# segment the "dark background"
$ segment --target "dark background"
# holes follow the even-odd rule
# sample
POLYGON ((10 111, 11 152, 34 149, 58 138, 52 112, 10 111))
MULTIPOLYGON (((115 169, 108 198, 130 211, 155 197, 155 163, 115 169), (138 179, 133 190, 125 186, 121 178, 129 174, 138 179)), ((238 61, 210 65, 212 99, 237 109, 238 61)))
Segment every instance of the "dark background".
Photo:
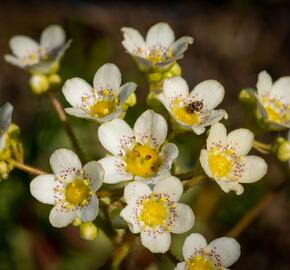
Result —
MULTIPOLYGON (((217 79, 225 86, 226 96, 222 106, 229 113, 229 120, 225 122, 229 130, 241 127, 245 127, 256 130, 256 123, 252 116, 246 113, 238 101, 239 91, 246 87, 255 87, 258 73, 265 69, 276 79, 290 74, 290 5, 289 1, 147 1, 0 1, 0 105, 9 100, 15 107, 14 122, 20 126, 25 150, 25 159, 27 163, 49 171, 48 157, 56 148, 71 146, 46 96, 36 97, 28 89, 28 75, 21 70, 4 62, 2 55, 10 52, 8 42, 13 35, 20 34, 28 35, 38 39, 40 33, 47 25, 57 23, 63 26, 68 36, 73 39, 72 45, 65 55, 60 73, 64 81, 69 78, 76 76, 92 82, 93 76, 98 67, 107 62, 112 62, 118 65, 123 75, 123 81, 135 81, 138 85, 137 93, 139 104, 130 110, 126 119, 132 124, 146 106, 143 102, 148 90, 144 77, 137 69, 130 56, 126 54, 121 44, 122 38, 120 30, 121 26, 131 26, 145 34, 150 26, 160 21, 168 22, 174 30, 177 38, 184 35, 194 36, 195 41, 185 54, 185 58, 179 62, 183 70, 183 75, 191 87, 206 79, 217 79)), ((112 246, 101 232, 96 241, 86 242, 79 239, 75 229, 71 227, 60 230, 53 229, 48 222, 49 206, 42 205, 34 200, 29 193, 29 181, 33 178, 15 170, 7 181, 0 183, 0 269, 96 269, 110 257, 112 246)), ((288 176, 274 157, 265 157, 270 165, 268 174, 261 182, 246 186, 245 193, 240 196, 222 193, 215 183, 207 181, 189 192, 184 200, 190 200, 197 219, 193 231, 203 232, 209 240, 222 236, 260 199, 288 176)), ((268 270, 290 270, 290 223, 289 189, 285 190, 262 213, 240 236, 238 240, 242 247, 242 257, 231 269, 268 270)), ((105 153, 97 141, 97 127, 94 123, 74 118, 69 118, 87 156, 91 159, 98 159, 105 153)), ((180 150, 179 163, 186 169, 190 168, 198 158, 201 145, 205 139, 205 135, 198 137, 186 133, 175 140, 180 150)), ((154 269, 154 258, 137 245, 130 256, 130 269, 154 269)), ((256 131, 257 138, 265 142, 271 142, 277 134, 262 134, 256 131)), ((167 266, 166 259, 161 258, 162 262, 160 269, 172 269, 172 265, 167 266)), ((59 96, 64 105, 67 105, 59 91, 59 96)))

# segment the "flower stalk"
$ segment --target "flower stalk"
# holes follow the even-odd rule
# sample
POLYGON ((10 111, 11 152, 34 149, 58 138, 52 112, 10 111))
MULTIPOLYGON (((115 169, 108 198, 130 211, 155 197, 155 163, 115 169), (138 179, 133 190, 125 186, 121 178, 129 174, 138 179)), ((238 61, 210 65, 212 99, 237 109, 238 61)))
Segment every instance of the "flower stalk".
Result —
POLYGON ((48 173, 39 169, 22 163, 15 160, 13 160, 13 163, 14 167, 27 173, 33 175, 41 175, 46 174, 48 173))

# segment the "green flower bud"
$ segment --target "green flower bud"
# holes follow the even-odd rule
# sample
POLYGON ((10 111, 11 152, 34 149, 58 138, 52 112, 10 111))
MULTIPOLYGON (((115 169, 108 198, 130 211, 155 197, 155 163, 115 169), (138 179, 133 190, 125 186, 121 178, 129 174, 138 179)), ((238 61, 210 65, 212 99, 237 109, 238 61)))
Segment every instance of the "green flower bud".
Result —
POLYGON ((154 73, 148 73, 147 75, 147 79, 149 83, 157 82, 161 80, 162 78, 162 73, 158 72, 154 73))
POLYGON ((74 219, 74 220, 72 224, 73 226, 77 227, 81 225, 82 223, 80 219, 78 218, 74 219))
POLYGON ((124 104, 130 107, 132 107, 136 104, 137 100, 135 93, 132 93, 125 102, 124 104))
POLYGON ((32 75, 29 82, 31 89, 34 94, 39 95, 44 93, 47 91, 48 91, 50 85, 49 82, 48 78, 44 75, 38 74, 36 75, 32 75))
POLYGON ((169 71, 173 76, 181 76, 182 72, 182 70, 180 66, 176 61, 175 63, 171 68, 169 71))
POLYGON ((162 79, 164 80, 170 78, 174 76, 171 72, 166 72, 164 73, 163 74, 162 79))
POLYGON ((249 88, 241 90, 241 91, 239 95, 239 99, 242 104, 248 109, 255 109, 257 105, 257 99, 255 95, 255 91, 252 89, 249 88))
POLYGON ((57 85, 61 83, 62 79, 61 78, 58 74, 52 74, 54 75, 50 75, 48 78, 49 83, 53 85, 57 85))
POLYGON ((279 160, 283 162, 290 160, 290 141, 287 140, 281 137, 280 137, 276 139, 275 145, 276 155, 279 160))
POLYGON ((98 230, 96 226, 91 222, 85 222, 87 223, 82 223, 79 227, 79 234, 82 239, 87 240, 94 240, 96 237, 98 233, 98 230))

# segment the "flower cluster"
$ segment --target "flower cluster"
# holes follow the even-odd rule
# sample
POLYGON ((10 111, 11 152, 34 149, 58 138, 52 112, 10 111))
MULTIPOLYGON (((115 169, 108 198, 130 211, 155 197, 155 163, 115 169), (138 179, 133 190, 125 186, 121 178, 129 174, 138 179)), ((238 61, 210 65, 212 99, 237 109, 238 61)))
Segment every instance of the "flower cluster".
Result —
MULTIPOLYGON (((135 91, 137 86, 133 81, 121 85, 121 72, 116 65, 109 63, 105 64, 98 69, 93 79, 93 87, 81 78, 68 79, 63 85, 62 92, 65 98, 72 107, 66 108, 65 112, 70 115, 92 121, 98 124, 97 136, 101 145, 110 153, 97 161, 90 161, 82 167, 80 159, 75 153, 67 149, 56 150, 50 157, 50 163, 53 174, 40 174, 30 182, 30 193, 42 203, 54 205, 48 218, 54 227, 64 227, 71 224, 79 227, 80 236, 84 239, 91 240, 97 235, 97 229, 93 222, 97 218, 99 211, 99 202, 97 191, 101 188, 105 190, 111 185, 110 191, 117 187, 121 192, 114 205, 120 207, 120 216, 133 234, 140 234, 142 245, 154 253, 166 253, 171 247, 171 234, 182 234, 192 229, 195 218, 191 206, 180 202, 185 188, 181 179, 173 168, 179 153, 177 146, 171 142, 169 130, 177 134, 179 130, 192 132, 193 136, 202 135, 209 126, 206 148, 201 150, 199 160, 206 175, 214 180, 224 192, 235 191, 239 196, 244 190, 241 184, 255 182, 263 178, 267 172, 267 165, 263 158, 247 153, 255 146, 254 135, 250 130, 242 128, 232 131, 228 134, 225 126, 220 121, 229 117, 224 109, 216 109, 223 100, 225 93, 223 85, 214 79, 201 82, 190 92, 187 82, 180 76, 180 72, 172 72, 176 67, 176 61, 181 58, 188 47, 194 40, 190 37, 183 37, 175 41, 174 33, 167 23, 158 23, 149 29, 145 41, 136 29, 123 27, 124 39, 122 43, 128 52, 137 62, 140 68, 150 76, 163 74, 156 82, 161 85, 160 92, 154 97, 160 106, 164 106, 168 114, 162 115, 151 109, 146 110, 136 120, 132 129, 124 119, 128 108, 135 105, 136 101, 135 91), (167 119, 171 119, 172 127, 168 126, 167 119)), ((65 43, 65 33, 60 26, 50 26, 42 32, 39 44, 30 38, 23 36, 17 36, 11 39, 10 45, 14 55, 4 56, 8 62, 43 76, 54 73, 53 69, 59 62, 70 42, 65 43)), ((178 263, 175 270, 214 269, 227 269, 240 257, 240 247, 236 240, 225 237, 219 238, 208 244, 203 236, 194 232, 186 238, 183 248, 184 262, 178 263)), ((271 78, 265 71, 259 74, 256 98, 258 102, 258 111, 271 126, 277 129, 290 128, 290 77, 283 77, 273 84, 271 78)), ((0 156, 0 172, 3 176, 2 165, 7 148, 12 109, 11 105, 7 104, 0 108, 1 119, 0 156)), ((289 143, 278 151, 289 156, 289 143)), ((113 205, 109 197, 107 201, 107 209, 100 209, 105 212, 113 205)))

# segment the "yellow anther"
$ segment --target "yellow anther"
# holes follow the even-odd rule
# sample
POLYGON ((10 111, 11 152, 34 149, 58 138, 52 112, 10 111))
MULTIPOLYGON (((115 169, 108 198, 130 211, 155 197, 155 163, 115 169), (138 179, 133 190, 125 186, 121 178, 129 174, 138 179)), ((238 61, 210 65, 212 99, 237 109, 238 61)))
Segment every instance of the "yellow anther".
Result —
POLYGON ((208 161, 210 169, 213 175, 219 177, 224 177, 228 175, 232 168, 232 162, 226 151, 217 152, 213 150, 210 150, 208 154, 208 161))
POLYGON ((141 213, 138 217, 138 221, 144 223, 144 227, 154 227, 159 226, 164 224, 167 219, 168 215, 168 207, 164 200, 160 199, 162 198, 151 197, 148 199, 144 199, 141 203, 141 204, 143 208, 141 213))
POLYGON ((75 179, 73 182, 67 185, 65 193, 66 197, 66 201, 71 205, 85 205, 87 202, 87 200, 90 195, 90 190, 88 186, 88 185, 85 184, 83 179, 75 179))
POLYGON ((215 268, 214 263, 209 259, 204 256, 198 255, 200 256, 195 256, 193 259, 189 260, 186 262, 187 270, 214 270, 215 268))
POLYGON ((200 120, 196 112, 190 112, 184 107, 176 107, 172 109, 173 114, 175 115, 176 119, 185 124, 190 125, 197 124, 201 121, 200 120))
POLYGON ((127 165, 127 170, 133 174, 134 175, 145 177, 149 177, 155 173, 159 166, 159 162, 158 153, 155 149, 153 149, 146 145, 136 145, 131 152, 128 153, 126 161, 127 165))

